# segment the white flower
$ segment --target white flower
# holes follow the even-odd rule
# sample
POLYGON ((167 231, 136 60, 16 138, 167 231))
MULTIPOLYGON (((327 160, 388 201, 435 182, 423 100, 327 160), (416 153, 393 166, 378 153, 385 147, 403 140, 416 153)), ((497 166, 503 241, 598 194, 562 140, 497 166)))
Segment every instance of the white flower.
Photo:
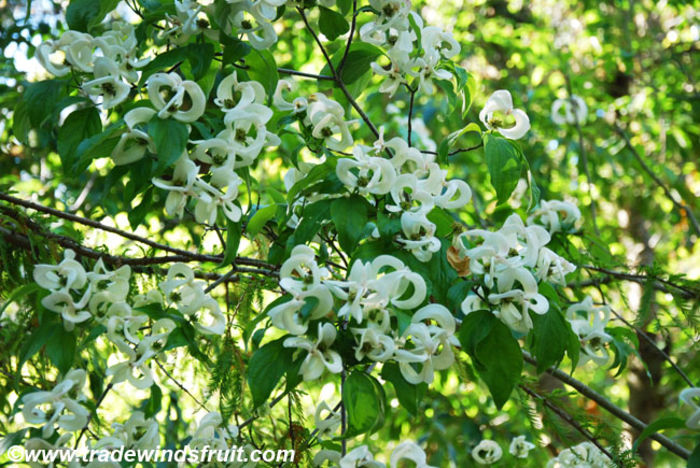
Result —
POLYGON ((61 77, 70 73, 70 67, 65 60, 65 54, 62 50, 59 42, 57 41, 48 40, 43 42, 37 47, 35 55, 40 64, 48 71, 56 77, 61 77))
POLYGON ((338 464, 339 468, 384 468, 383 464, 374 460, 373 456, 366 445, 362 445, 352 450, 339 460, 338 464))
POLYGON ((482 440, 471 452, 472 456, 477 463, 483 465, 495 463, 501 459, 502 455, 502 449, 497 443, 491 440, 482 440))
POLYGON ((526 113, 520 109, 514 109, 511 94, 506 90, 497 90, 488 99, 484 107, 480 113, 479 117, 483 124, 490 130, 496 130, 505 137, 511 139, 518 139, 523 137, 530 127, 529 119, 526 113), (504 123, 501 116, 496 116, 497 112, 514 118, 515 124, 511 127, 503 127, 504 123))
POLYGON ((398 463, 403 460, 409 460, 413 462, 416 468, 435 468, 427 464, 425 452, 415 443, 411 441, 405 441, 398 445, 392 452, 390 459, 390 468, 396 468, 401 465, 398 463))
POLYGON ((396 239, 403 245, 405 249, 410 251, 420 262, 428 262, 432 257, 433 253, 438 252, 441 248, 441 242, 434 236, 436 229, 435 224, 428 220, 425 213, 420 212, 416 213, 410 212, 403 212, 401 218, 401 224, 403 236, 396 239))
POLYGON ((152 179, 152 183, 156 186, 170 192, 167 197, 165 203, 166 214, 175 215, 181 218, 188 200, 188 197, 196 195, 194 191, 194 185, 200 168, 184 153, 175 164, 172 179, 167 180, 156 178, 152 179))
POLYGON ((132 87, 122 79, 118 65, 115 61, 105 57, 100 57, 95 59, 94 68, 95 79, 85 82, 82 87, 87 94, 93 96, 102 96, 103 99, 101 104, 104 109, 109 109, 123 102, 128 96, 132 87))
POLYGON ((509 449, 509 453, 515 457, 523 459, 528 457, 529 451, 535 448, 534 444, 526 440, 525 436, 515 436, 511 441, 509 449))
POLYGON ((59 40, 59 46, 65 52, 66 60, 74 67, 83 72, 92 72, 94 65, 93 59, 95 59, 93 38, 90 34, 69 30, 63 34, 59 40))
POLYGON ((156 113, 155 110, 145 107, 138 107, 126 113, 124 119, 129 131, 122 134, 119 141, 110 155, 116 165, 122 165, 137 161, 143 158, 147 151, 155 154, 156 150, 154 142, 148 133, 136 126, 148 123, 156 113))
POLYGON ((309 351, 301 366, 300 371, 305 381, 314 380, 320 377, 326 369, 332 373, 340 373, 343 367, 340 355, 335 351, 329 349, 335 340, 336 336, 336 329, 332 324, 328 323, 318 323, 318 336, 315 343, 305 338, 297 337, 291 337, 286 339, 283 343, 284 347, 291 348, 296 348, 309 351))
POLYGON ((306 118, 304 123, 312 128, 312 136, 323 141, 328 148, 335 151, 342 151, 354 143, 348 127, 348 122, 345 122, 344 117, 345 112, 342 106, 337 102, 320 93, 315 93, 309 101, 306 118))
POLYGON ((166 119, 171 116, 175 119, 184 122, 194 122, 205 112, 206 98, 198 84, 193 81, 184 80, 175 72, 169 73, 156 73, 147 79, 147 91, 150 100, 158 111, 158 117, 166 119), (184 101, 187 95, 188 100, 184 101))
POLYGON ((553 102, 551 110, 551 117, 553 122, 558 125, 562 125, 566 123, 571 124, 575 124, 584 122, 586 118, 588 110, 584 100, 579 96, 573 95, 566 99, 558 99, 553 102))
POLYGON ((297 90, 298 86, 296 81, 289 79, 280 79, 278 82, 273 98, 273 104, 279 111, 292 111, 296 114, 306 110, 308 106, 308 100, 303 97, 297 97, 291 102, 285 100, 283 93, 284 91, 293 92, 297 90))
POLYGON ((352 189, 358 189, 360 193, 367 194, 384 195, 390 191, 396 179, 396 172, 390 161, 384 158, 378 157, 368 156, 365 150, 362 146, 356 146, 353 150, 353 158, 341 158, 338 162, 336 168, 336 174, 343 184, 352 189))
POLYGON ((404 332, 401 339, 401 343, 411 343, 412 348, 396 349, 395 357, 404 378, 409 382, 415 384, 423 382, 432 383, 434 376, 434 370, 444 370, 451 366, 454 361, 452 346, 459 343, 454 335, 456 325, 454 319, 450 313, 444 306, 437 304, 429 304, 416 312, 412 318, 411 323, 404 332), (428 320, 435 322, 428 325, 422 322, 428 320), (416 371, 414 365, 420 366, 420 371, 416 371))
POLYGON ((549 309, 549 303, 543 295, 539 294, 536 280, 532 274, 524 268, 511 268, 496 274, 497 293, 489 293, 488 298, 489 302, 497 305, 498 309, 495 314, 499 319, 515 331, 526 334, 533 326, 529 313, 530 310, 541 315, 547 313, 549 309), (516 283, 521 288, 515 288, 516 283))
POLYGON ((460 46, 450 33, 443 31, 440 27, 430 26, 422 29, 421 34, 421 44, 428 62, 436 63, 442 57, 449 59, 460 53, 460 46))
POLYGON ((591 296, 587 296, 582 302, 574 304, 568 307, 566 315, 567 319, 571 325, 573 331, 579 339, 582 347, 581 362, 584 363, 588 360, 592 360, 598 364, 603 365, 608 361, 609 353, 605 347, 605 343, 612 342, 612 337, 605 330, 610 318, 610 309, 606 306, 594 307, 591 296))
POLYGON ((82 390, 86 382, 86 372, 81 369, 75 369, 68 372, 62 381, 57 384, 51 391, 41 391, 29 393, 22 397, 23 407, 22 411, 25 421, 31 424, 42 425, 42 437, 47 438, 51 437, 55 430, 54 423, 64 430, 74 432, 80 430, 87 422, 89 411, 80 405, 77 400, 83 400, 82 390))
POLYGON ((539 209, 535 210, 526 220, 529 225, 539 224, 545 228, 552 234, 559 232, 571 232, 575 227, 576 222, 581 218, 581 213, 577 206, 568 202, 557 200, 541 200, 539 209))
POLYGON ((212 450, 227 450, 231 439, 238 437, 238 427, 233 425, 228 427, 223 427, 223 419, 219 412, 211 412, 203 416, 199 423, 197 428, 188 445, 193 449, 202 449, 207 446, 212 450))
POLYGON ((576 266, 555 253, 551 250, 549 248, 543 247, 540 251, 537 263, 536 275, 538 280, 541 281, 548 280, 555 284, 565 286, 566 284, 565 276, 570 273, 576 270, 576 266))
MULTIPOLYGON (((250 45, 257 50, 267 49, 277 41, 277 35, 273 26, 267 18, 256 8, 250 8, 246 10, 244 6, 237 10, 235 9, 229 17, 228 22, 241 34, 245 34, 250 45)), ((231 3, 243 3, 241 2, 228 2, 231 3)))
POLYGON ((315 425, 318 431, 317 436, 320 439, 324 439, 330 437, 332 437, 341 424, 341 416, 340 412, 334 412, 325 401, 322 401, 316 408, 314 415, 315 425))
POLYGON ((65 292, 82 289, 87 284, 87 275, 82 265, 75 260, 75 252, 67 248, 64 252, 64 260, 57 265, 39 264, 35 266, 33 273, 34 280, 40 287, 55 292, 65 292))
POLYGON ((165 280, 158 284, 163 292, 167 300, 174 304, 180 312, 186 315, 190 315, 196 312, 202 307, 207 298, 202 288, 202 281, 195 281, 194 271, 187 264, 181 263, 175 263, 169 269, 165 280))
POLYGON ((679 400, 687 405, 693 413, 688 418, 686 421, 686 426, 691 429, 696 430, 700 430, 700 405, 697 400, 700 399, 700 390, 699 386, 694 388, 687 388, 682 391, 679 396, 679 400))
POLYGON ((264 105, 266 98, 265 88, 257 81, 238 82, 237 75, 235 71, 222 80, 217 88, 217 96, 213 102, 225 112, 237 108, 243 108, 251 104, 257 104, 264 105))
POLYGON ((548 462, 547 468, 577 468, 581 467, 592 468, 607 468, 611 465, 611 461, 600 449, 590 442, 584 442, 573 447, 561 451, 557 457, 548 462))

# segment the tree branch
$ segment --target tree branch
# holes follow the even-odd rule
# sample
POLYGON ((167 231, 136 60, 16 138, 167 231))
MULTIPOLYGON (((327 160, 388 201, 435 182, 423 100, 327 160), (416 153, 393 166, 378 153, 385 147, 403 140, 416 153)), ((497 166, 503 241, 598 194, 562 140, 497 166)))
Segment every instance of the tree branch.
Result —
MULTIPOLYGON (((605 397, 588 386, 558 369, 552 367, 545 371, 555 378, 577 390, 582 395, 594 401, 607 411, 633 428, 641 432, 648 426, 645 423, 618 407, 605 397)), ((654 433, 649 437, 656 441, 676 455, 687 460, 691 452, 662 434, 654 433)), ((526 351, 522 350, 525 361, 534 366, 537 366, 537 360, 526 351)))

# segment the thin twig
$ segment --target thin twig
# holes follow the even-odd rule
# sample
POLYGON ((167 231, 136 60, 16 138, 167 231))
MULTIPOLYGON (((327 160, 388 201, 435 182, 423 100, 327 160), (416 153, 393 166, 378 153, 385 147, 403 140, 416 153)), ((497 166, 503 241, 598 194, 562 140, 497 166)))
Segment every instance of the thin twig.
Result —
POLYGON ((353 13, 352 18, 350 31, 344 52, 343 56, 339 64, 338 69, 338 73, 341 73, 343 69, 349 53, 351 46, 356 26, 357 10, 357 0, 353 0, 352 13, 353 13))
MULTIPOLYGON (((578 391, 582 395, 594 401, 601 407, 633 428, 641 432, 647 428, 647 424, 617 406, 605 397, 585 384, 572 377, 561 370, 552 367, 546 370, 547 373, 578 391)), ((665 447, 671 452, 680 457, 687 460, 691 453, 686 449, 662 434, 654 433, 649 437, 665 447)), ((526 351, 523 350, 524 360, 533 366, 537 366, 537 360, 526 351)))
POLYGON ((612 454, 591 434, 567 412, 563 409, 552 403, 548 398, 538 394, 533 390, 521 384, 519 387, 532 397, 543 402, 543 404, 553 411, 563 420, 584 436, 587 439, 591 442, 600 450, 612 461, 614 458, 612 454))
MULTIPOLYGON (((0 193, 0 199, 9 203, 38 211, 81 224, 116 234, 124 238, 132 240, 152 247, 157 249, 190 258, 192 260, 206 262, 214 262, 218 263, 222 260, 221 256, 196 253, 180 249, 156 242, 129 232, 103 224, 93 220, 51 208, 33 202, 20 199, 1 192, 0 193)), ((242 265, 255 266, 273 270, 277 267, 261 260, 244 257, 236 257, 236 263, 242 265)))
POLYGON ((700 225, 691 208, 685 203, 677 200, 663 182, 646 163, 634 147, 631 142, 625 131, 616 123, 614 127, 615 131, 622 137, 631 153, 643 169, 662 190, 667 197, 679 211, 684 211, 691 223, 696 234, 700 235, 700 225))
POLYGON ((111 381, 105 388, 100 396, 96 402, 94 412, 89 413, 87 420, 85 424, 81 430, 74 444, 74 449, 77 448, 80 441, 84 434, 88 429, 88 427, 92 419, 93 414, 97 414, 96 413, 99 407, 107 395, 109 391, 113 388, 113 384, 111 381))
POLYGON ((184 392, 195 402, 202 408, 203 408, 207 411, 210 411, 205 404, 198 399, 180 382, 169 372, 165 368, 161 362, 155 357, 154 360, 158 366, 173 383, 177 386, 184 392))

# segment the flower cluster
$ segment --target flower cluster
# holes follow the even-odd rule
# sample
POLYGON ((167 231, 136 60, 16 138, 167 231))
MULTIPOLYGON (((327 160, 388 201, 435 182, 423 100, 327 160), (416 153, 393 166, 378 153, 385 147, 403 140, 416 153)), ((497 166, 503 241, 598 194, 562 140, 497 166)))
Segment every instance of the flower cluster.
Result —
POLYGON ((41 391, 29 393, 22 398, 23 406, 22 413, 24 420, 28 423, 42 426, 42 438, 48 439, 55 433, 56 425, 62 430, 72 432, 79 431, 87 422, 90 412, 80 404, 87 398, 83 393, 86 382, 86 374, 84 370, 74 369, 67 373, 61 382, 57 383, 51 391, 41 391))
MULTIPOLYGON (((490 465, 499 461, 503 455, 503 451, 499 444, 492 440, 484 439, 477 444, 472 450, 471 454, 476 463, 480 465, 490 465)), ((530 451, 536 448, 534 444, 526 440, 526 436, 516 436, 511 441, 509 448, 509 453, 514 457, 520 459, 526 459, 530 451)))
POLYGON ((480 310, 491 309, 498 318, 512 329, 520 333, 527 333, 533 326, 530 313, 545 314, 549 308, 548 300, 538 291, 538 282, 547 281, 561 285, 565 284, 565 275, 575 270, 575 266, 546 247, 550 239, 550 235, 542 226, 524 224, 519 215, 513 213, 505 222, 500 230, 493 232, 481 229, 472 229, 455 237, 453 245, 460 258, 468 259, 467 269, 473 276, 483 281, 476 294, 469 294, 462 303, 462 310, 465 315, 480 310))
POLYGON ((600 365, 604 365, 609 360, 609 353, 604 344, 611 342, 612 338, 605 330, 610 318, 610 309, 606 306, 594 306, 590 296, 585 298, 582 302, 574 304, 568 307, 566 317, 570 324, 573 332, 578 336, 581 346, 580 363, 584 363, 590 360, 600 365))
MULTIPOLYGON (((272 110, 264 105, 265 92, 261 84, 255 81, 239 81, 235 72, 220 81, 214 101, 223 113, 224 129, 211 139, 191 141, 195 146, 191 153, 185 151, 177 161, 171 179, 153 178, 153 185, 169 192, 165 206, 167 214, 182 217, 190 197, 196 200, 194 216, 198 223, 215 224, 220 207, 227 219, 238 223, 242 213, 237 201, 240 186, 243 182, 235 170, 252 165, 265 146, 279 144, 279 137, 267 131, 266 125, 272 116, 272 110), (202 174, 202 167, 209 167, 208 174, 202 174)), ((195 82, 181 81, 177 74, 154 74, 148 81, 149 97, 160 117, 163 112, 179 120, 190 122, 199 118, 204 109, 205 97, 195 82), (190 95, 187 111, 179 110, 185 94, 190 95), (163 97, 163 88, 172 96, 167 102, 163 97)), ((156 112, 146 108, 138 108, 127 113, 125 119, 130 129, 122 138, 112 154, 113 159, 121 164, 142 158, 152 142, 142 130, 135 129, 132 123, 145 124, 152 118, 156 112)))
POLYGON ((109 109, 123 102, 128 96, 131 90, 131 85, 140 79, 137 70, 148 63, 150 59, 139 59, 136 54, 137 42, 133 26, 122 22, 113 22, 112 29, 95 38, 87 33, 70 30, 66 32, 56 41, 50 40, 42 42, 37 48, 36 56, 41 65, 48 71, 58 77, 66 76, 73 70, 79 72, 93 74, 93 79, 82 83, 82 89, 88 95, 94 97, 102 97, 101 104, 103 108, 109 109))
POLYGON ((377 13, 376 19, 365 24, 360 29, 360 37, 362 41, 385 48, 390 62, 385 68, 375 61, 371 66, 373 71, 378 75, 385 77, 379 92, 394 94, 401 85, 409 86, 409 79, 413 79, 411 86, 427 94, 432 94, 435 88, 433 79, 451 80, 453 76, 451 72, 443 68, 439 68, 442 59, 449 59, 460 53, 460 45, 450 34, 435 26, 424 26, 422 18, 411 10, 411 3, 406 0, 370 0, 370 5, 377 13))
POLYGON ((39 286, 50 291, 42 300, 42 305, 52 312, 61 314, 65 329, 72 330, 76 325, 93 320, 106 328, 106 336, 119 352, 110 356, 107 374, 113 376, 113 383, 127 381, 137 388, 148 388, 154 383, 149 361, 163 350, 170 334, 176 327, 174 320, 163 318, 154 321, 138 309, 149 304, 169 305, 191 320, 198 331, 204 334, 220 334, 224 332, 225 319, 216 301, 204 293, 203 282, 195 280, 193 271, 186 264, 174 264, 169 270, 165 281, 160 283, 160 290, 151 290, 147 294, 135 296, 132 301, 127 301, 129 292, 130 268, 125 265, 114 271, 107 270, 102 259, 97 260, 92 272, 86 272, 84 268, 75 258, 73 250, 66 250, 62 261, 57 265, 39 264, 33 271, 34 279, 39 286))
POLYGON ((359 361, 366 359, 377 362, 397 361, 405 379, 411 383, 432 382, 435 370, 447 369, 454 361, 452 346, 457 344, 455 336, 456 323, 448 309, 438 304, 429 304, 416 310, 406 328, 400 332, 396 328, 396 310, 410 311, 416 309, 425 301, 426 287, 423 277, 411 271, 397 257, 381 255, 370 262, 355 261, 346 280, 328 279, 328 270, 317 266, 313 249, 303 245, 294 247, 288 260, 284 262, 280 271, 280 285, 291 297, 286 301, 272 307, 268 313, 272 324, 295 335, 307 334, 310 324, 315 323, 312 337, 300 336, 288 337, 283 346, 304 350, 307 354, 300 370, 306 380, 317 379, 326 370, 332 373, 340 373, 343 369, 341 356, 333 347, 337 334, 336 326, 326 319, 338 319, 343 327, 348 326, 355 340, 355 358, 359 361), (334 296, 341 304, 334 313, 334 296))
POLYGON ((560 452, 558 456, 550 460, 545 467, 550 468, 571 468, 584 466, 594 468, 606 468, 611 466, 611 461, 600 449, 590 442, 584 442, 572 447, 568 448, 560 452))
POLYGON ((447 171, 441 168, 432 154, 423 153, 415 148, 409 147, 405 140, 397 137, 385 142, 382 137, 372 146, 358 145, 353 148, 353 158, 343 158, 338 161, 336 168, 336 174, 346 187, 363 195, 385 195, 387 200, 384 209, 391 214, 400 216, 402 233, 396 239, 421 262, 428 262, 441 247, 440 241, 435 237, 436 225, 428 219, 428 214, 436 207, 451 210, 461 208, 470 201, 472 193, 468 184, 460 179, 446 180, 447 171), (389 160, 381 155, 386 150, 391 151, 393 155, 389 160))
POLYGON ((279 80, 273 98, 273 103, 276 108, 284 112, 291 111, 293 115, 298 116, 301 124, 306 132, 329 149, 335 151, 342 151, 354 143, 349 127, 354 121, 345 121, 345 109, 337 102, 321 93, 315 93, 307 97, 299 96, 290 101, 285 98, 285 93, 295 92, 299 85, 293 80, 279 80))
POLYGON ((569 202, 558 200, 541 200, 538 208, 531 213, 527 220, 528 224, 537 224, 543 226, 551 234, 562 232, 566 233, 574 231, 577 223, 581 217, 581 213, 577 206, 569 202))

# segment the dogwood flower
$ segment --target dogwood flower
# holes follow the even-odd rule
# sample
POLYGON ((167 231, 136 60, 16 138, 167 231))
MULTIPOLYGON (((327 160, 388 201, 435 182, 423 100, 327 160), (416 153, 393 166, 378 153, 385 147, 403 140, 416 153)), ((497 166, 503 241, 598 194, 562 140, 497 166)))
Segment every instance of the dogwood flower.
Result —
POLYGON ((308 106, 308 100, 303 97, 298 97, 290 102, 285 99, 282 92, 293 92, 297 90, 298 86, 296 81, 288 79, 282 79, 278 81, 277 86, 273 95, 273 104, 279 111, 292 111, 296 114, 305 111, 308 106))
POLYGON ((114 61, 105 57, 98 57, 94 63, 94 72, 95 78, 84 83, 82 87, 87 94, 93 96, 102 96, 102 100, 101 104, 104 109, 109 109, 123 102, 128 96, 131 89, 130 85, 122 80, 118 64, 114 61))
POLYGON ((193 81, 184 80, 175 72, 169 73, 155 73, 147 79, 147 90, 150 101, 158 111, 158 117, 164 119, 171 116, 175 119, 184 122, 192 122, 197 120, 204 112, 206 104, 206 97, 198 84, 193 81))
POLYGON ((485 465, 495 463, 501 459, 503 453, 501 447, 495 442, 491 440, 483 440, 472 450, 471 455, 478 464, 485 465))
POLYGON ((320 93, 315 93, 309 101, 306 117, 304 123, 311 127, 313 137, 323 141, 328 148, 335 151, 342 151, 349 146, 353 144, 353 139, 349 130, 348 123, 344 119, 345 112, 342 106, 337 102, 320 93))
POLYGON ((498 309, 494 314, 504 323, 514 330, 520 333, 527 333, 533 326, 529 313, 530 310, 541 315, 546 313, 549 309, 549 303, 543 295, 539 294, 536 280, 532 274, 524 268, 511 268, 500 272, 496 274, 497 293, 489 293, 488 298, 489 302, 497 305, 498 309), (520 284, 521 289, 513 286, 520 284))
POLYGON ((318 379, 326 369, 332 373, 340 373, 342 370, 342 361, 340 356, 337 352, 330 349, 336 337, 336 329, 331 323, 318 323, 318 336, 315 342, 302 337, 291 337, 284 340, 283 346, 289 348, 296 348, 307 351, 308 353, 301 366, 300 371, 305 381, 318 379))
POLYGON ((571 325, 573 331, 578 337, 582 345, 581 362, 584 363, 590 359, 600 365, 604 364, 608 361, 609 353, 605 347, 605 343, 611 342, 613 337, 604 331, 610 319, 610 309, 606 306, 595 307, 591 297, 587 296, 582 302, 574 304, 568 307, 566 315, 567 319, 571 325))
POLYGON ((396 172, 390 161, 385 158, 370 156, 366 153, 366 149, 361 146, 356 146, 353 150, 353 158, 341 158, 336 165, 336 174, 342 183, 352 189, 358 189, 359 193, 368 194, 383 195, 389 192, 395 183, 396 177, 396 172))
POLYGON ((409 460, 414 463, 416 468, 436 468, 427 464, 427 458, 425 453, 415 442, 409 441, 404 441, 395 448, 394 449, 390 457, 390 468, 395 468, 399 467, 402 460, 409 460))
POLYGON ((225 112, 229 111, 235 108, 243 108, 251 104, 255 104, 264 105, 266 98, 265 88, 259 82, 252 80, 251 81, 239 82, 235 71, 222 80, 218 86, 214 103, 218 106, 225 112))
POLYGON ((274 28, 269 19, 265 17, 259 9, 255 8, 249 8, 245 2, 228 2, 238 4, 231 13, 228 18, 228 23, 237 30, 239 34, 244 34, 252 47, 258 50, 267 49, 276 42, 278 38, 274 28))
POLYGON ((138 449, 146 449, 157 448, 160 442, 158 422, 154 419, 147 419, 142 411, 134 411, 125 423, 112 423, 113 433, 110 439, 118 439, 124 442, 124 445, 138 449))
POLYGON ((357 468, 361 467, 372 468, 384 468, 384 464, 376 461, 366 445, 357 447, 350 451, 338 461, 338 468, 357 468))
POLYGON ((551 109, 551 117, 553 122, 558 125, 569 124, 579 124, 584 122, 586 118, 588 110, 584 100, 580 96, 572 95, 566 99, 556 99, 553 103, 551 109))
POLYGON ((495 130, 502 134, 504 137, 515 140, 523 137, 530 127, 530 122, 526 113, 520 109, 513 108, 512 96, 508 90, 497 90, 488 99, 484 107, 480 112, 479 117, 483 124, 490 130, 495 130), (505 123, 502 119, 511 115, 515 122, 513 126, 509 127, 504 127, 505 123), (496 115, 498 114, 503 114, 503 116, 496 115))
POLYGON ((557 200, 540 200, 540 207, 536 210, 528 217, 527 222, 530 226, 537 224, 542 226, 552 234, 559 232, 571 232, 574 228, 576 223, 581 217, 581 213, 577 206, 568 202, 557 200))
POLYGON ((325 401, 322 401, 316 408, 314 415, 315 426, 318 431, 317 436, 320 439, 324 439, 332 437, 341 424, 341 414, 338 412, 331 409, 325 401))
POLYGON ((396 240, 403 245, 405 249, 410 251, 420 262, 428 262, 432 257, 433 253, 438 252, 441 248, 441 242, 434 236, 436 229, 435 224, 428 220, 425 213, 420 212, 416 213, 410 212, 403 212, 401 216, 401 224, 403 237, 400 237, 396 240))
POLYGON ((152 179, 152 183, 156 186, 170 192, 166 198, 165 205, 166 214, 175 215, 180 218, 183 216, 185 207, 189 196, 195 196, 194 185, 200 168, 184 153, 175 164, 172 178, 168 180, 157 178, 152 179))
POLYGON ((82 265, 75 260, 75 252, 69 248, 64 251, 64 259, 57 265, 40 264, 36 265, 33 271, 33 279, 41 288, 54 292, 68 292, 70 289, 76 291, 83 288, 87 282, 87 275, 82 265))
POLYGON ((568 448, 560 452, 556 458, 550 460, 546 466, 548 468, 572 468, 584 466, 594 468, 606 468, 610 466, 611 461, 600 449, 590 442, 583 442, 573 447, 568 448))
POLYGON ((534 444, 526 440, 525 436, 515 436, 511 441, 509 448, 509 453, 515 457, 523 459, 527 458, 530 451, 535 448, 534 444))
POLYGON ((156 148, 152 139, 148 133, 137 127, 149 122, 157 112, 155 110, 145 107, 138 107, 126 113, 123 119, 127 125, 128 131, 122 134, 117 144, 110 155, 116 165, 124 165, 134 162, 143 158, 147 151, 154 154, 156 153, 156 148))
POLYGON ((210 412, 203 416, 200 421, 197 428, 188 445, 193 449, 202 449, 207 446, 212 450, 227 450, 229 447, 229 441, 234 438, 238 437, 239 431, 238 427, 234 425, 230 425, 226 427, 223 424, 223 418, 219 412, 210 412))
POLYGON ((687 388, 682 391, 679 396, 679 401, 686 404, 693 413, 688 418, 686 421, 686 426, 691 429, 696 430, 700 430, 700 405, 697 400, 700 399, 700 390, 699 386, 694 388, 687 388))

